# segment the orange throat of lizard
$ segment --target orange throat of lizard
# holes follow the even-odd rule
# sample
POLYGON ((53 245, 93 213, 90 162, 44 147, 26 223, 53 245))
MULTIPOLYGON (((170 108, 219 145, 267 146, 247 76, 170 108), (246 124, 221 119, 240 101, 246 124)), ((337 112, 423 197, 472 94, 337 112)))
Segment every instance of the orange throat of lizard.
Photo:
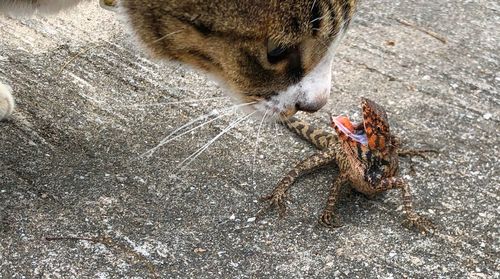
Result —
POLYGON ((363 123, 358 124, 356 125, 351 122, 347 116, 339 116, 335 117, 331 116, 331 125, 335 130, 337 134, 342 141, 351 143, 352 144, 360 144, 364 146, 368 146, 368 138, 366 132, 365 132, 363 123))

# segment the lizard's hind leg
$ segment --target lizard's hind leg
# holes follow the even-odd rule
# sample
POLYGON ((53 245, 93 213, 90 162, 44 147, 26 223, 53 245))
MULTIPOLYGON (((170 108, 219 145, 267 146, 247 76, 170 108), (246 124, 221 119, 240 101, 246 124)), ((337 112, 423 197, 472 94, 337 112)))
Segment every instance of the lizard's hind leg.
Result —
POLYGON ((341 226, 338 216, 334 213, 334 209, 337 202, 340 191, 343 185, 347 183, 348 180, 344 174, 340 174, 333 182, 331 186, 330 191, 328 198, 327 203, 323 211, 318 220, 321 225, 332 228, 339 227, 341 226))
POLYGON ((377 187, 377 191, 384 191, 397 188, 401 190, 402 194, 403 208, 406 215, 406 219, 403 224, 408 227, 412 227, 418 229, 420 232, 425 233, 432 232, 435 228, 433 224, 426 218, 421 216, 414 211, 412 198, 409 185, 400 177, 391 177, 383 179, 377 187))
POLYGON ((279 215, 283 216, 286 210, 285 202, 287 197, 288 190, 297 178, 309 172, 321 167, 329 164, 335 161, 335 157, 333 151, 329 150, 327 150, 316 153, 298 164, 290 171, 281 180, 274 189, 272 193, 269 195, 262 197, 261 200, 265 201, 269 201, 269 206, 259 211, 257 215, 259 219, 266 212, 276 207, 279 211, 279 215))

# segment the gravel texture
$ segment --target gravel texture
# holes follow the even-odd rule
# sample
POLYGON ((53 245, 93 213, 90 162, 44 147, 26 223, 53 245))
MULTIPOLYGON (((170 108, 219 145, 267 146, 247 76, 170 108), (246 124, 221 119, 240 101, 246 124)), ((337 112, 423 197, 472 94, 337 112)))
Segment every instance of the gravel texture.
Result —
POLYGON ((500 278, 499 254, 500 110, 499 83, 500 7, 497 1, 362 1, 358 17, 335 57, 333 88, 328 106, 316 114, 299 116, 327 129, 327 113, 358 115, 360 96, 372 98, 387 108, 394 132, 400 135, 408 146, 437 148, 441 153, 426 160, 417 158, 402 160, 403 175, 412 183, 416 209, 432 219, 438 228, 434 236, 422 235, 400 226, 403 219, 399 192, 390 192, 373 199, 347 192, 338 207, 344 226, 333 231, 318 227, 316 220, 326 198, 335 169, 316 172, 300 180, 291 190, 292 197, 285 219, 269 213, 260 223, 252 220, 263 205, 257 202, 294 164, 314 151, 311 147, 281 127, 266 122, 259 130, 261 119, 249 119, 228 132, 182 170, 176 166, 219 133, 241 113, 232 113, 166 144, 150 156, 142 156, 176 128, 202 114, 219 112, 232 105, 218 86, 197 73, 174 64, 164 64, 153 61, 136 49, 114 13, 99 9, 97 2, 85 4, 77 10, 47 18, 15 19, 0 16, 0 79, 13 86, 18 108, 11 120, 0 123, 0 278, 263 278, 271 276, 277 278, 500 278))

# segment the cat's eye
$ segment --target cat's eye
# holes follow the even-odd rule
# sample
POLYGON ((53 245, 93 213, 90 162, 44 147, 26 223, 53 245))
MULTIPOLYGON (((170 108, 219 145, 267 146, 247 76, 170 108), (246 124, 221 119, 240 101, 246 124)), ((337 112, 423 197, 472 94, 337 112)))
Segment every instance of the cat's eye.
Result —
POLYGON ((267 58, 270 64, 275 64, 286 59, 290 53, 289 48, 280 45, 271 40, 268 40, 267 47, 267 58))

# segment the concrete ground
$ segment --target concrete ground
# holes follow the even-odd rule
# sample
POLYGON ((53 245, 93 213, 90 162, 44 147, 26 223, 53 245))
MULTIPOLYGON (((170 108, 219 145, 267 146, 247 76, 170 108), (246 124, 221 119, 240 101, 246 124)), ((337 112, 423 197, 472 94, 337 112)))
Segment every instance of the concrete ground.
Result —
POLYGON ((309 277, 350 278, 500 278, 499 250, 500 114, 499 82, 500 8, 497 1, 483 0, 459 1, 380 1, 361 1, 360 13, 335 58, 334 86, 328 106, 316 114, 299 116, 327 128, 327 112, 354 114, 359 111, 359 96, 371 97, 387 108, 394 132, 399 134, 409 146, 438 148, 442 153, 427 160, 417 158, 403 160, 401 169, 412 185, 417 210, 431 218, 438 228, 433 236, 422 235, 400 226, 403 219, 399 192, 391 192, 371 200, 347 191, 338 208, 345 226, 331 231, 318 226, 316 220, 326 198, 335 169, 315 172, 295 184, 287 216, 282 220, 272 213, 256 224, 252 218, 263 205, 257 202, 295 163, 313 152, 312 148, 281 127, 266 122, 259 130, 260 119, 249 119, 228 132, 180 172, 177 165, 218 134, 241 113, 220 118, 157 149, 152 156, 139 156, 152 148, 176 128, 198 116, 231 106, 217 85, 190 70, 151 61, 135 48, 114 14, 100 9, 96 2, 81 6, 81 10, 46 18, 16 19, 0 17, 0 79, 12 85, 17 99, 17 111, 10 121, 0 123, 0 278, 261 278, 265 277, 288 278, 309 277))

